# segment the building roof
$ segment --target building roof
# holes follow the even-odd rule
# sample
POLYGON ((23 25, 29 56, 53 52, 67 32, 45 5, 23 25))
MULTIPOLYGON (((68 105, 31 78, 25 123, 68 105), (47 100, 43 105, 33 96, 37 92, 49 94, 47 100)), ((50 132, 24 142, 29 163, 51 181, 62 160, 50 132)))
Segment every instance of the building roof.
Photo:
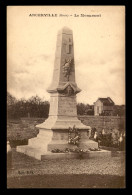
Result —
POLYGON ((103 104, 105 106, 113 106, 114 104, 114 103, 110 97, 106 97, 108 98, 98 98, 98 100, 100 100, 103 104))

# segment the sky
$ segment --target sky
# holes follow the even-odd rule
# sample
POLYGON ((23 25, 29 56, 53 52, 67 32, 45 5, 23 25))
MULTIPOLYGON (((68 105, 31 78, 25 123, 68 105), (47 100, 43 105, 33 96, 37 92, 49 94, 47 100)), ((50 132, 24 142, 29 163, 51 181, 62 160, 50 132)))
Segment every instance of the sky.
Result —
POLYGON ((75 68, 76 82, 78 86, 82 91, 77 95, 77 102, 80 103, 92 104, 100 97, 110 97, 117 105, 125 104, 125 10, 124 6, 7 6, 7 90, 18 99, 23 98, 27 99, 33 96, 37 95, 42 98, 49 101, 50 95, 46 90, 49 86, 52 80, 56 47, 57 33, 60 29, 66 26, 72 29, 73 33, 74 48, 75 68), (57 14, 57 17, 46 17, 30 16, 30 14, 57 14), (87 17, 81 17, 81 14, 88 15, 87 17), (75 14, 80 16, 75 18, 75 14), (89 15, 98 15, 95 17, 89 15), (59 15, 63 13, 63 17, 59 15))

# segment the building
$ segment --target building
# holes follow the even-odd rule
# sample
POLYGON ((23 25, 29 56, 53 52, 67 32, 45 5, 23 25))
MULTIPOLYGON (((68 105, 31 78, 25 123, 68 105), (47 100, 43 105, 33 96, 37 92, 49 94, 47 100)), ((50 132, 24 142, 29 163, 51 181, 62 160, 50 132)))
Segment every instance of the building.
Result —
POLYGON ((105 98, 98 98, 96 102, 94 102, 94 115, 105 115, 103 116, 108 115, 112 115, 113 114, 114 106, 115 105, 111 98, 109 97, 105 98))

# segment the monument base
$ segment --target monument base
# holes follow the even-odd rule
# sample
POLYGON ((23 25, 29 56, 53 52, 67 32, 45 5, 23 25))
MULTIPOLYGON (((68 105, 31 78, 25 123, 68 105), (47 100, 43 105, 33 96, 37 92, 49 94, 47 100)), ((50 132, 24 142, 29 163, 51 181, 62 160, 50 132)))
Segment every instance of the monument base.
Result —
POLYGON ((44 152, 39 149, 35 148, 32 148, 28 146, 18 146, 17 151, 18 152, 24 153, 25 154, 29 156, 42 161, 45 160, 62 159, 81 159, 79 158, 85 159, 98 158, 111 157, 112 155, 111 151, 104 150, 98 151, 90 151, 86 153, 78 154, 80 153, 56 153, 48 152, 44 152))
MULTIPOLYGON (((70 130, 66 129, 60 130, 61 129, 56 130, 46 129, 40 129, 40 131, 37 137, 33 138, 28 140, 28 145, 24 146, 17 146, 17 147, 16 151, 19 152, 23 153, 27 155, 35 158, 41 160, 42 156, 48 154, 50 151, 52 156, 53 153, 51 151, 55 149, 64 150, 67 148, 74 149, 78 148, 77 147, 76 145, 68 143, 68 131, 70 130)), ((81 138, 79 142, 79 148, 87 150, 87 149, 92 148, 98 148, 98 143, 88 139, 88 133, 87 129, 81 129, 80 132, 81 138)), ((50 158, 52 158, 51 156, 50 158)))

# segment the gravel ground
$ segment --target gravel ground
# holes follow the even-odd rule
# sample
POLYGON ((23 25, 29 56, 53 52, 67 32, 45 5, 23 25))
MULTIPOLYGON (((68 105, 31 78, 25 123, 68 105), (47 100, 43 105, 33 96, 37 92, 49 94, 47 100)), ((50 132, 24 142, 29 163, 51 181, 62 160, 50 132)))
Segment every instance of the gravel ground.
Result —
POLYGON ((34 175, 55 174, 61 174, 65 175, 70 174, 85 174, 89 175, 94 174, 104 175, 123 176, 125 175, 125 162, 124 157, 111 157, 104 159, 105 158, 93 159, 76 159, 50 160, 46 160, 42 162, 33 158, 20 153, 18 153, 14 151, 13 154, 13 170, 8 171, 7 177, 17 177, 29 175, 34 175))

